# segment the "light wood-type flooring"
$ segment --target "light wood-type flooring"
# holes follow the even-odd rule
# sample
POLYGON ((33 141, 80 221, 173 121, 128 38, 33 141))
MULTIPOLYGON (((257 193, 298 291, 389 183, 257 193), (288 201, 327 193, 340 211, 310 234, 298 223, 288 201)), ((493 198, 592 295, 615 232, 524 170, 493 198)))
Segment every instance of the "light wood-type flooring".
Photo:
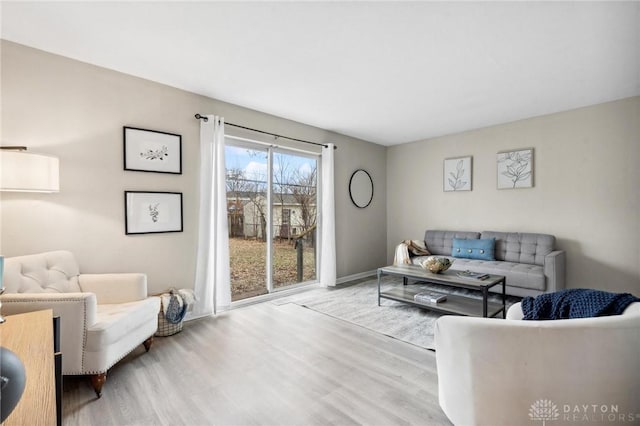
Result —
POLYGON ((86 378, 65 376, 63 409, 64 425, 376 425, 451 425, 438 404, 435 353, 293 304, 278 305, 265 302, 230 311, 214 317, 188 322, 181 333, 165 338, 156 337, 150 352, 145 353, 142 345, 110 370, 101 399, 97 399, 86 378))

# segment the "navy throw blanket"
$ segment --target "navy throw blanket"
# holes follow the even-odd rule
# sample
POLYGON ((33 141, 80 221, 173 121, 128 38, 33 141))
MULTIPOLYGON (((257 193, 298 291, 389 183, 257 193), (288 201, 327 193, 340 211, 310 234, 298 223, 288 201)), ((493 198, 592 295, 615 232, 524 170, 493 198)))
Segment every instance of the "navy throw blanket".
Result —
POLYGON ((640 299, 628 293, 612 293, 603 291, 587 289, 567 289, 556 292, 544 294, 534 297, 525 297, 521 302, 524 320, 542 320, 565 319, 593 317, 615 315, 619 315, 632 303, 640 300, 640 299))

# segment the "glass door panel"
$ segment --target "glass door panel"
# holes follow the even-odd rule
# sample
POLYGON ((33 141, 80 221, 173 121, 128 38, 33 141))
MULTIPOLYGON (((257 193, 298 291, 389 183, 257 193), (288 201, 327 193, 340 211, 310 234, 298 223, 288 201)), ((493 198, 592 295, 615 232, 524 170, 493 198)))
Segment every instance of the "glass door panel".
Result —
POLYGON ((268 293, 267 276, 267 263, 268 225, 269 216, 268 207, 268 154, 266 150, 229 145, 228 140, 225 149, 227 202, 230 254, 231 286, 232 301, 235 301, 268 293))
POLYGON ((272 244, 273 266, 272 276, 273 288, 277 289, 298 283, 316 279, 316 244, 317 194, 317 158, 282 152, 274 152, 273 157, 271 195, 272 207, 272 232, 273 240, 272 244))

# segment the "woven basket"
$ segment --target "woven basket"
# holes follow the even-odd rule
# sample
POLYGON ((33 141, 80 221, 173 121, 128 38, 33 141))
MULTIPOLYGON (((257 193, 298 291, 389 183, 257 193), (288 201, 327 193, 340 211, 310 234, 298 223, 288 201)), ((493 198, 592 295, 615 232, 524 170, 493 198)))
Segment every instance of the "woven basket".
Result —
POLYGON ((158 314, 158 328, 154 336, 163 337, 170 336, 175 334, 179 332, 183 329, 183 320, 176 324, 169 323, 166 319, 164 314, 164 310, 162 304, 162 297, 160 310, 158 314))

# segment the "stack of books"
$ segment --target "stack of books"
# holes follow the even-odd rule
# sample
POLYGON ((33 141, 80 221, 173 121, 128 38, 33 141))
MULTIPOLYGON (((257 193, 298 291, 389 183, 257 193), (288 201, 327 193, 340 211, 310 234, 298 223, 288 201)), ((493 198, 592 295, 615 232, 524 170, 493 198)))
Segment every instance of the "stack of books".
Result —
POLYGON ((424 303, 440 303, 446 301, 446 295, 444 294, 433 291, 426 291, 418 293, 414 296, 414 301, 424 303))

